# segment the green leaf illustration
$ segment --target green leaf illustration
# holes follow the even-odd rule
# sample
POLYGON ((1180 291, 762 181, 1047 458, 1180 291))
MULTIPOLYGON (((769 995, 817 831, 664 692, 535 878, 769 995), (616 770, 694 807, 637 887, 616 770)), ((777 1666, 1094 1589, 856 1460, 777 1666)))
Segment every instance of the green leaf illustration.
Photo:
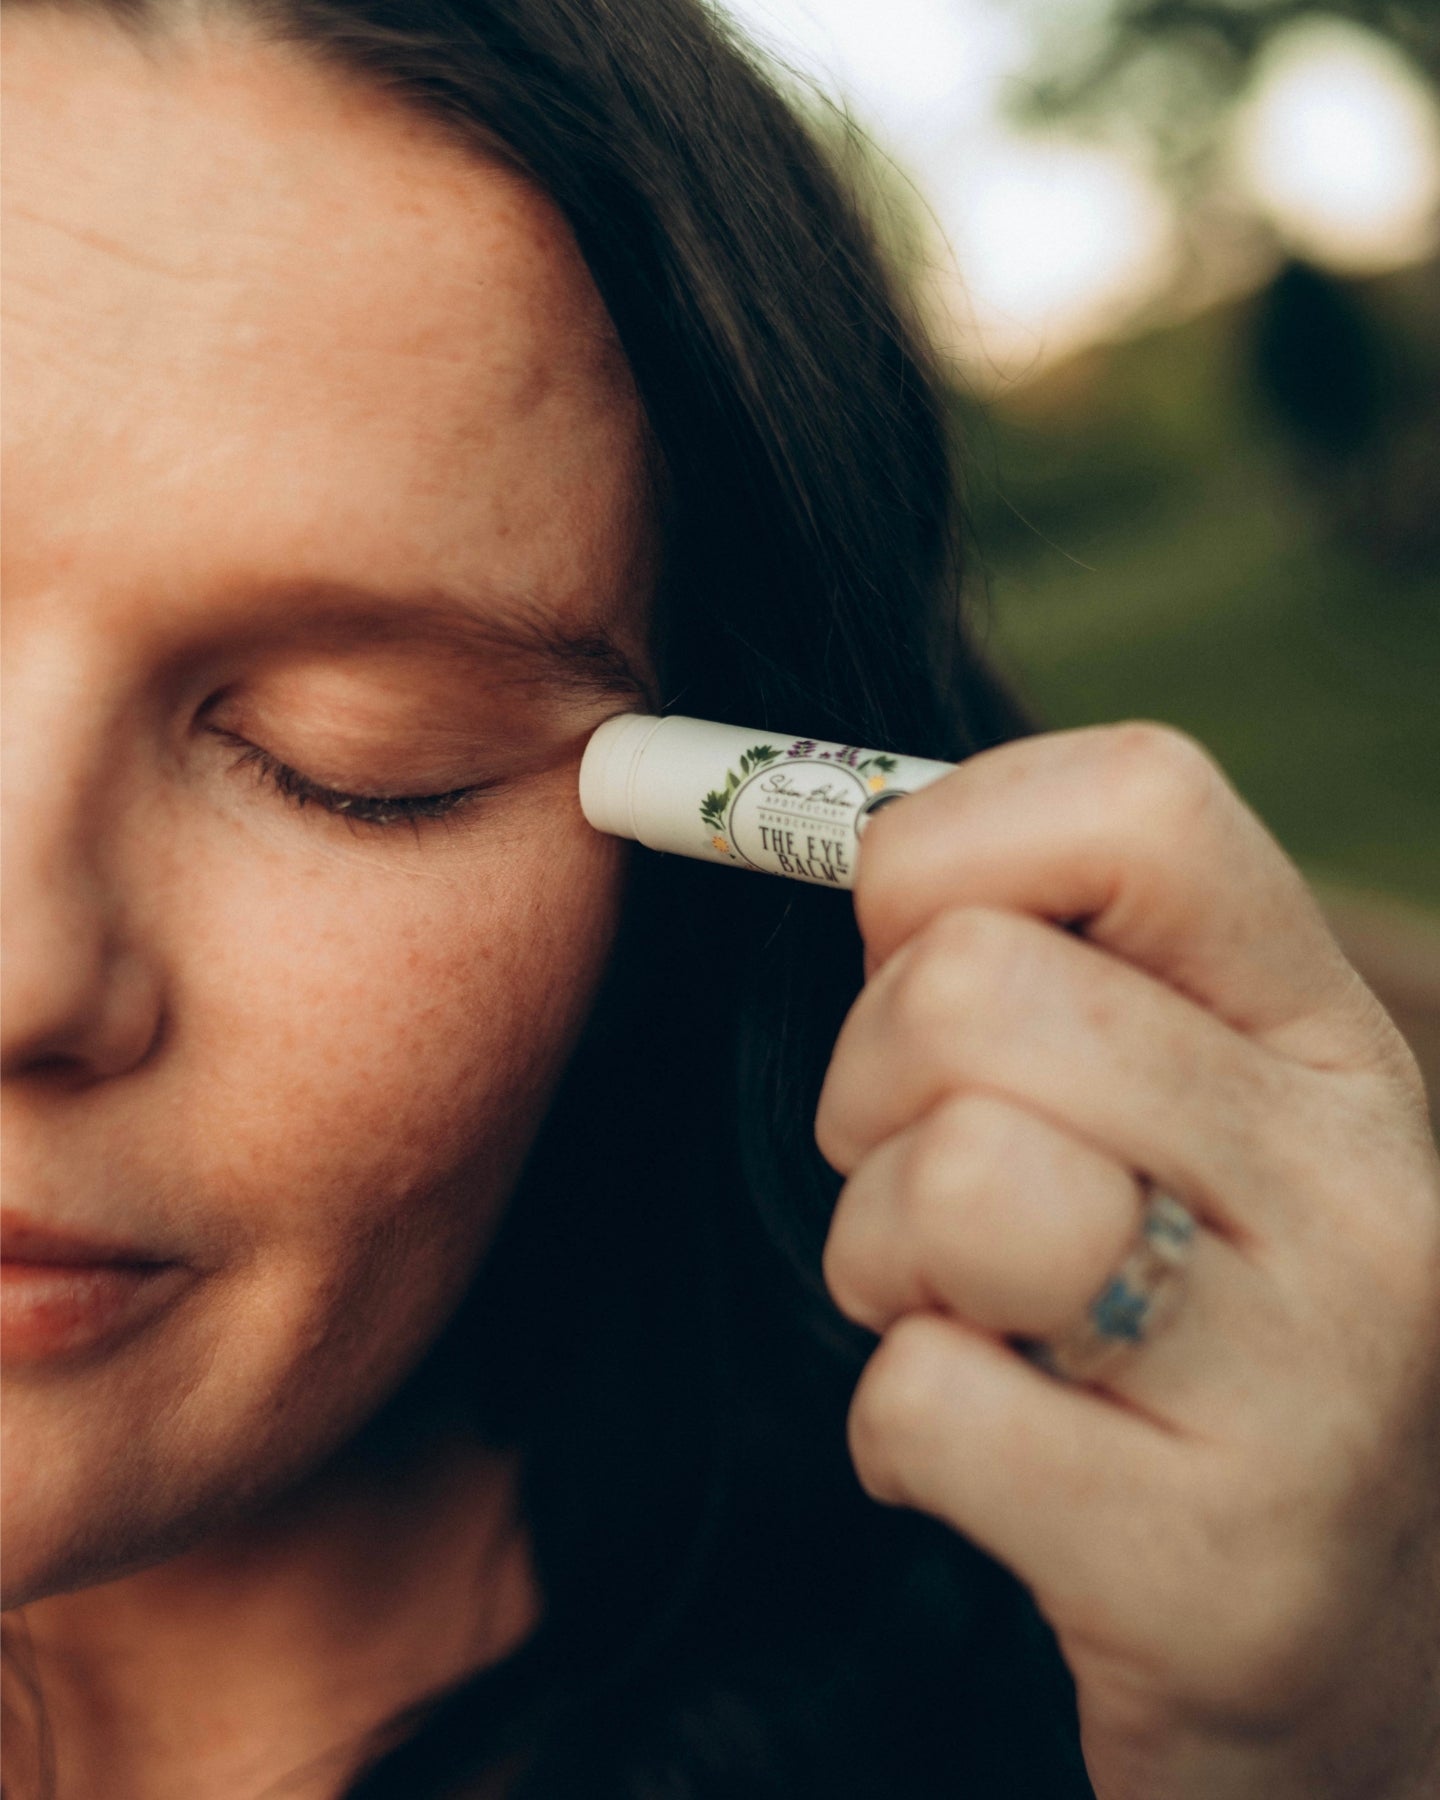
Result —
POLYGON ((723 830, 725 813, 732 795, 739 787, 743 779, 756 768, 773 759, 779 754, 776 748, 766 743, 749 747, 740 755, 738 769, 727 770, 724 788, 707 794, 701 803, 700 810, 702 821, 718 830, 723 830))

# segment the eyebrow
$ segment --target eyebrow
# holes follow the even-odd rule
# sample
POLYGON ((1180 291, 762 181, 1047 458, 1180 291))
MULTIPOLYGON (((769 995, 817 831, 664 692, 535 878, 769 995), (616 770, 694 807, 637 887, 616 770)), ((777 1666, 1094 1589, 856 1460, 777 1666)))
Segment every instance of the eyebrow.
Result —
POLYGON ((265 595, 296 637, 344 642, 425 643, 503 666, 508 679, 536 686, 565 701, 639 701, 652 711, 660 710, 655 680, 639 667, 601 619, 585 620, 573 627, 562 624, 544 607, 524 593, 493 588, 462 593, 431 586, 407 593, 334 582, 297 584, 291 581, 265 595))

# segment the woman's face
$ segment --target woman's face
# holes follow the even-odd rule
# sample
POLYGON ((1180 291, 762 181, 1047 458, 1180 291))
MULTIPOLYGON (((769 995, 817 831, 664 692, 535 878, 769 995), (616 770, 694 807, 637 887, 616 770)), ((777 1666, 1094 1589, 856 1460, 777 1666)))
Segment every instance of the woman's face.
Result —
POLYGON ((129 1312, 77 1307, 78 1281, 47 1309, 8 1308, 4 1406, 7 1605, 101 1579, 185 1548, 215 1519, 281 1490, 347 1438, 411 1370, 475 1272, 592 1002, 617 923, 627 847, 586 825, 575 792, 587 732, 610 713, 642 705, 649 577, 639 411, 597 295, 558 213, 520 180, 461 151, 391 103, 234 34, 139 48, 106 27, 36 11, 6 22, 5 326, 6 1206, 40 1224, 180 1265, 123 1287, 129 1312), (297 804, 248 745, 333 791, 391 798, 482 790, 445 812, 297 804))

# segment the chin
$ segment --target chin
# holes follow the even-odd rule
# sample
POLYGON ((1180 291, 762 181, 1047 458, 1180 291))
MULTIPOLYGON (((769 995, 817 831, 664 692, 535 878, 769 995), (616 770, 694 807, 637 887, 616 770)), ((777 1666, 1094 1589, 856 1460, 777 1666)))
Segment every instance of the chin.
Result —
POLYGON ((28 1520, 19 1508, 6 1507, 4 1517, 4 1553, 0 1568, 0 1608, 7 1612, 61 1594, 100 1584, 124 1572, 127 1560, 123 1549, 113 1544, 103 1546, 92 1540, 89 1531, 56 1532, 54 1520, 28 1520))
POLYGON ((5 1457, 0 1517, 3 1521, 3 1553, 0 1557, 0 1608, 6 1610, 112 1581, 169 1560, 204 1540, 217 1526, 215 1501, 196 1497, 172 1512, 154 1510, 160 1496, 144 1480, 116 1481, 113 1468, 109 1485, 82 1470, 71 1471, 67 1480, 44 1470, 46 1459, 31 1446, 23 1459, 13 1446, 5 1457))
POLYGON ((6 1611, 56 1596, 108 1583, 163 1563, 200 1544, 215 1528, 213 1514, 203 1518, 138 1520, 132 1516, 76 1518, 69 1530, 57 1529, 54 1517, 27 1517, 24 1509, 5 1509, 3 1562, 0 1566, 0 1608, 6 1611))
POLYGON ((0 1605, 5 1611, 117 1578, 132 1569, 162 1559, 166 1553, 157 1534, 145 1533, 143 1545, 130 1530, 116 1529, 115 1522, 92 1517, 65 1520, 51 1507, 18 1502, 7 1496, 4 1512, 4 1552, 0 1564, 0 1605))

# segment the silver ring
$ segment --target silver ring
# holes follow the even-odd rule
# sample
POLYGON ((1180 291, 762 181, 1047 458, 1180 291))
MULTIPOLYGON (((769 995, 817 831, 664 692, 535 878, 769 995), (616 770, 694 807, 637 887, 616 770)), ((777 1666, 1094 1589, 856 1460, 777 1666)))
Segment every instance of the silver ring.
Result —
POLYGON ((1131 1250, 1092 1300, 1077 1325, 1057 1339, 1019 1344, 1025 1356, 1052 1375, 1068 1382, 1088 1382, 1151 1338, 1173 1317, 1184 1290, 1182 1275, 1190 1257, 1198 1227, 1194 1214, 1172 1195, 1147 1183, 1148 1195, 1140 1232, 1131 1250))

